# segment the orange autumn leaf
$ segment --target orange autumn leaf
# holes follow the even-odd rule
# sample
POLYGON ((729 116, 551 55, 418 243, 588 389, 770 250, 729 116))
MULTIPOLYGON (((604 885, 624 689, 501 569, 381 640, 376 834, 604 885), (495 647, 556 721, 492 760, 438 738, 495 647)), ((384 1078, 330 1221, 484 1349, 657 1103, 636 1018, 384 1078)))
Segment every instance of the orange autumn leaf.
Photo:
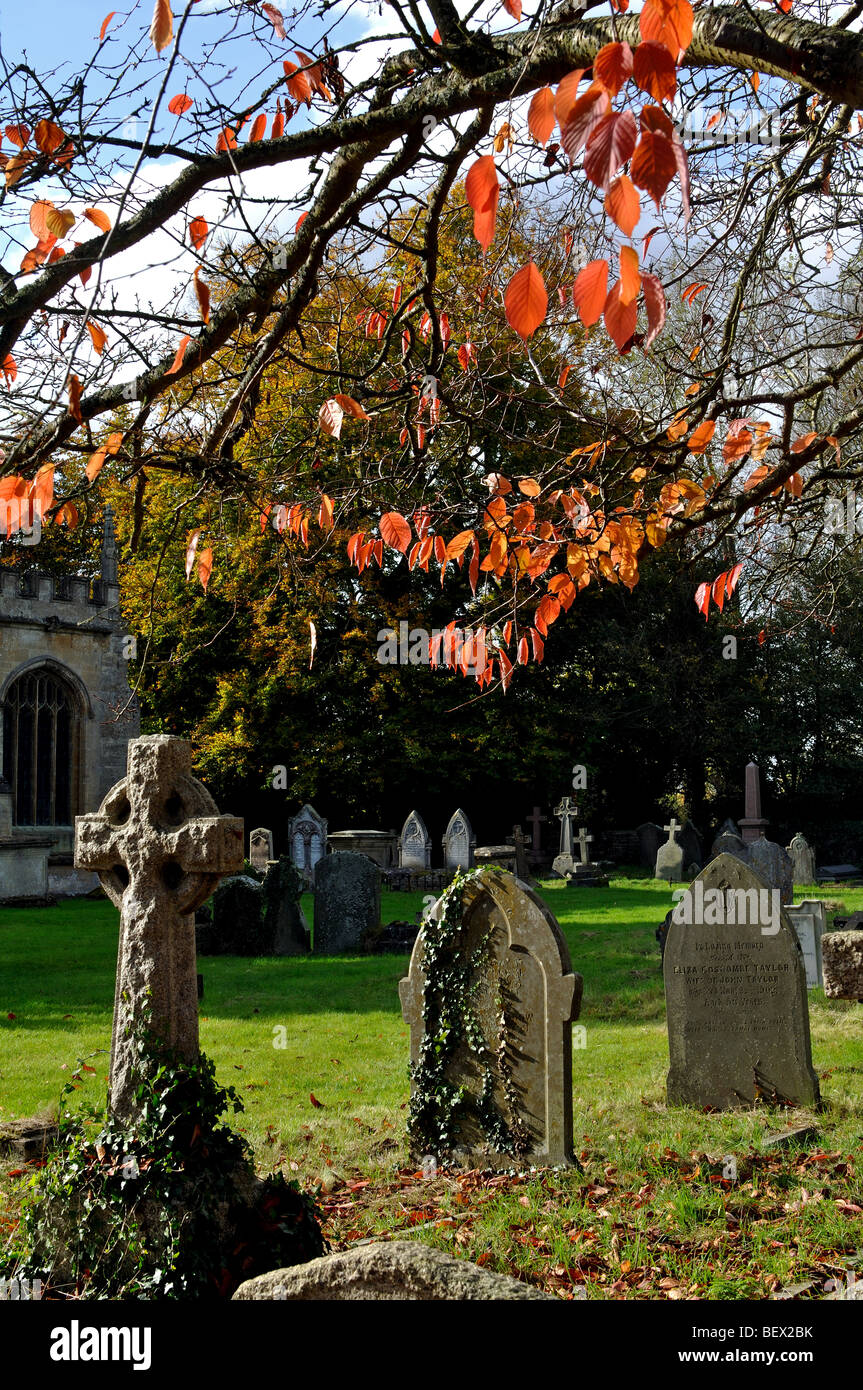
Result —
POLYGON ((54 154, 64 142, 66 138, 62 129, 55 122, 45 119, 41 119, 34 128, 34 141, 41 153, 48 155, 54 154))
POLYGON ((379 528, 381 536, 386 544, 402 553, 406 553, 411 540, 411 527, 406 518, 398 512, 393 511, 384 514, 380 519, 379 528))
POLYGON ((199 579, 205 592, 207 591, 213 567, 213 550, 209 547, 202 551, 199 557, 197 570, 199 579))
POLYGON ((640 43, 635 52, 633 72, 633 78, 639 88, 645 91, 658 102, 673 100, 677 85, 675 59, 662 43, 648 40, 640 43))
POLYGON ((51 201, 39 199, 35 201, 31 206, 29 217, 30 228, 39 241, 47 240, 50 234, 46 220, 47 212, 54 206, 51 201))
POLYGON ((693 8, 688 0, 646 0, 639 16, 639 28, 642 41, 655 41, 664 45, 676 63, 680 50, 686 50, 691 40, 693 29, 693 8))
POLYGON ((348 395, 337 393, 333 399, 338 402, 343 411, 348 414, 353 418, 361 420, 368 420, 369 417, 361 405, 352 397, 348 395))
POLYGON ((326 494, 322 494, 318 517, 318 524, 322 529, 329 530, 333 528, 334 522, 334 500, 326 494))
POLYGON ((208 235, 209 230, 207 222, 203 217, 196 216, 189 222, 189 231, 191 240, 195 250, 200 250, 208 235))
POLYGON ((99 38, 100 42, 104 41, 105 36, 109 25, 116 12, 112 10, 105 18, 102 23, 99 33, 99 38))
POLYGON ((107 342, 107 337, 103 329, 92 320, 87 320, 85 326, 90 335, 95 350, 97 355, 101 356, 107 342))
POLYGON ((641 278, 637 251, 633 248, 628 246, 622 246, 619 255, 620 277, 620 300, 622 305, 628 305, 637 298, 641 285, 641 278))
POLYGON ((312 87, 306 72, 299 70, 296 65, 288 60, 283 60, 283 67, 286 75, 288 90, 295 101, 299 103, 305 102, 309 106, 311 105, 312 93, 312 87))
POLYGON ((266 113, 261 113, 256 118, 252 126, 248 139, 249 143, 255 143, 261 140, 265 135, 267 123, 267 117, 266 113))
POLYGON ((612 96, 616 96, 633 72, 633 51, 627 42, 613 42, 601 48, 594 59, 593 68, 593 76, 612 96))
POLYGON ((200 274, 200 267, 196 267, 194 274, 194 288, 203 323, 208 324, 210 315, 210 295, 209 286, 199 278, 200 274))
POLYGON ((77 375, 71 374, 68 379, 69 410, 73 418, 77 420, 79 424, 83 423, 80 403, 81 391, 81 384, 77 375))
POLYGON ((689 438, 687 442, 687 451, 697 455, 703 453, 714 434, 716 427, 716 420, 705 420, 696 429, 689 438))
POLYGON ((609 292, 604 309, 604 320, 607 331, 615 343, 619 353, 621 353, 635 333, 637 318, 637 299, 624 303, 621 297, 621 281, 617 280, 609 292))
POLYGON ((528 112, 528 131, 543 147, 547 144, 556 123, 555 106, 555 97, 551 88, 547 86, 538 90, 534 95, 531 101, 528 112))
POLYGON ((168 104, 168 109, 171 114, 182 115, 190 109, 194 103, 193 99, 185 93, 180 93, 171 98, 168 104))
POLYGON ((17 376, 17 367, 14 358, 11 354, 7 354, 0 365, 0 369, 4 376, 7 388, 11 387, 17 376))
POLYGON ((541 487, 538 481, 532 477, 522 478, 517 480, 517 484, 520 491, 526 496, 531 497, 535 497, 539 495, 541 491, 541 487))
POLYGON ((577 310, 584 326, 588 327, 597 322, 603 313, 607 296, 608 262, 603 259, 591 261, 579 274, 574 283, 572 292, 574 306, 577 310))
POLYGON ((547 291, 541 273, 531 260, 511 278, 504 295, 504 305, 508 323, 524 339, 530 337, 544 320, 548 305, 547 291))
POLYGON ((628 175, 622 174, 611 184, 604 201, 604 209, 627 238, 632 236, 641 214, 639 195, 628 175))
POLYGON ((112 224, 108 216, 103 210, 96 208, 86 208, 83 216, 96 226, 104 233, 108 232, 111 228, 112 224))
POLYGON ((155 0, 155 4, 150 29, 150 37, 157 53, 161 53, 165 48, 169 46, 173 38, 173 18, 170 4, 170 0, 155 0))
POLYGON ((164 375, 171 375, 177 373, 180 369, 183 363, 186 348, 191 340, 190 335, 184 335, 181 340, 172 363, 164 375))
POLYGON ((485 252, 494 238, 499 192, 499 182, 494 157, 489 155, 478 158, 468 172, 465 182, 465 193, 468 202, 474 212, 474 236, 485 252))

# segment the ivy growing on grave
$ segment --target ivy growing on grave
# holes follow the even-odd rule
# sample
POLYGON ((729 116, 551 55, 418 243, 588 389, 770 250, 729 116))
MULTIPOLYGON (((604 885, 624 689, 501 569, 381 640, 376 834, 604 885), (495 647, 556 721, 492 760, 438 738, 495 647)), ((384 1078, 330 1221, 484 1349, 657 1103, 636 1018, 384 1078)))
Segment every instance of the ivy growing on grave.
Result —
POLYGON ((463 1145, 465 1127, 477 1126, 493 1150, 519 1159, 529 1151, 533 1137, 518 1117, 515 1089, 506 1049, 510 1026, 505 997, 499 987, 497 1001, 497 1047, 491 1048, 476 1014, 476 998, 484 967, 490 959, 494 932, 490 928, 470 951, 467 946, 463 912, 465 890, 489 871, 484 866, 470 871, 459 871, 440 899, 438 920, 424 925, 423 971, 425 978, 423 1005, 423 1034, 417 1063, 411 1069, 412 1086, 407 1137, 413 1154, 445 1154, 463 1145), (451 1079, 448 1072, 461 1049, 468 1051, 482 1078, 478 1095, 451 1079), (498 1097, 502 1091, 506 1105, 502 1109, 498 1097))
POLYGON ((89 1067, 82 1061, 60 1095, 58 1140, 25 1196, 14 1249, 7 1251, 0 1273, 42 1279, 44 1298, 228 1299, 242 1281, 261 1272, 310 1260, 327 1250, 315 1200, 280 1173, 257 1179, 248 1142, 222 1119, 245 1108, 234 1088, 219 1085, 212 1061, 203 1054, 187 1063, 140 1026, 131 1037, 136 1081, 136 1116, 127 1123, 93 1105, 70 1111, 67 1103, 89 1067))

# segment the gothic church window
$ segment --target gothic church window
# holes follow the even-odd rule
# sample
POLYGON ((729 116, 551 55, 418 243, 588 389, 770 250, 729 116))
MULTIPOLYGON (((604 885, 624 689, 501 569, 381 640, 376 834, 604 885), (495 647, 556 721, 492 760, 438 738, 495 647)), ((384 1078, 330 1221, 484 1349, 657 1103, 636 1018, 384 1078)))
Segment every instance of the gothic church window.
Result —
POLYGON ((71 825, 77 808, 76 794, 79 732, 78 702, 70 686, 50 669, 26 671, 8 689, 3 707, 3 773, 12 788, 15 824, 21 826, 71 825))

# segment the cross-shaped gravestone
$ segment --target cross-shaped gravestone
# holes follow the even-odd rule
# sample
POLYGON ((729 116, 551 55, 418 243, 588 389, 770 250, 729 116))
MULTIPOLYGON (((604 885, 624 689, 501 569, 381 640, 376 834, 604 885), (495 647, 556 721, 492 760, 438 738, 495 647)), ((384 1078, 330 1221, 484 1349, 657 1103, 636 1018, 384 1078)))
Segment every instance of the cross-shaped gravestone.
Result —
POLYGON ((526 818, 527 822, 532 828, 532 846, 533 850, 537 851, 541 850, 541 833, 540 828, 541 824, 547 823, 548 818, 541 814, 541 808, 538 806, 534 806, 532 815, 526 818))
POLYGON ((578 808, 569 796, 563 798, 555 809, 554 814, 561 822, 560 855, 572 855, 573 849, 572 821, 578 813, 578 808))
POLYGON ((586 865, 590 863, 588 845, 593 842, 593 836, 586 834, 585 827, 580 827, 577 842, 579 848, 581 859, 581 864, 586 865))
POLYGON ((677 823, 676 819, 672 816, 671 823, 662 828, 669 834, 669 843, 675 844, 677 832, 683 827, 677 823))
POLYGON ((514 825, 511 840, 516 850, 516 876, 525 881, 529 881, 530 873, 527 852, 527 838, 523 833, 521 825, 514 825))
POLYGON ((198 1053, 198 1024, 194 910, 209 896, 223 875, 243 868, 243 820, 219 814, 216 804, 201 783, 191 775, 191 746, 176 737, 157 735, 134 739, 128 745, 127 777, 112 788, 96 813, 76 817, 75 866, 97 871, 103 887, 121 913, 110 1076, 110 1107, 119 1118, 130 1119, 134 1113, 134 1077, 128 1040, 129 1028, 140 1021, 185 1060, 193 1061, 198 1053))

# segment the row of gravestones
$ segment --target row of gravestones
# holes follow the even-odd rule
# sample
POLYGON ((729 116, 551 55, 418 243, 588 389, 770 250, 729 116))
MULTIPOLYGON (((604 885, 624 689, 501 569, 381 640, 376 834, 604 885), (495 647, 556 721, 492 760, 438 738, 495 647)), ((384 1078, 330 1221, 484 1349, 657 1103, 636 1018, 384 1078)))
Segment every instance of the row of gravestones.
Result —
MULTIPOLYGON (((263 881, 244 875, 226 878, 213 893, 211 918, 202 912, 196 925, 197 952, 202 955, 280 956, 305 954, 310 950, 311 934, 299 900, 306 884, 302 873, 284 856, 271 864, 263 881)), ((377 866, 364 854, 345 851, 328 855, 316 865, 314 885, 314 944, 316 953, 331 954, 359 949, 380 923, 381 875, 377 866)))
MULTIPOLYGON (((132 1039, 133 1025, 147 1021, 149 1028, 190 1061, 198 1052, 194 911, 224 876, 243 866, 242 821, 219 813, 207 791, 192 777, 190 748, 180 740, 154 735, 129 742, 128 777, 111 790, 97 813, 76 818, 75 867, 96 871, 121 913, 110 1086, 111 1109, 124 1120, 135 1117, 137 1104, 132 1039)), ((731 854, 720 854, 681 896, 666 942, 664 965, 670 1062, 667 1084, 668 1102, 710 1110, 753 1105, 761 1098, 774 1104, 817 1106, 821 1100, 811 1057, 806 987, 801 950, 787 914, 754 871, 731 854)), ((513 1152, 496 1143, 486 1121, 492 1101, 517 1143, 516 1158, 534 1164, 572 1161, 572 1022, 578 1017, 583 981, 573 970, 565 940, 554 917, 536 895, 503 870, 491 869, 464 886, 456 950, 471 973, 472 1048, 452 1051, 446 1062, 446 1083, 436 1089, 451 1113, 452 1094, 459 1095, 459 1134, 452 1158, 512 1165, 513 1152)), ((863 998, 863 933, 845 931, 824 937, 826 991, 829 997, 863 998)), ((429 1052, 425 1042, 427 935, 434 934, 438 921, 429 920, 414 947, 408 976, 400 985, 403 1014, 410 1028, 413 1071, 429 1052)))
MULTIPOLYGON (((289 859, 304 875, 308 881, 313 877, 318 864, 327 857, 328 822, 307 803, 288 823, 289 859)), ((432 840, 424 821, 417 811, 412 811, 406 819, 398 840, 398 867, 412 872, 431 868, 432 840)), ((451 817, 442 838, 444 869, 469 868, 473 866, 476 841, 467 815, 459 807, 451 817)), ((266 872, 274 857, 272 832, 263 828, 251 832, 249 859, 258 872, 266 872)))

